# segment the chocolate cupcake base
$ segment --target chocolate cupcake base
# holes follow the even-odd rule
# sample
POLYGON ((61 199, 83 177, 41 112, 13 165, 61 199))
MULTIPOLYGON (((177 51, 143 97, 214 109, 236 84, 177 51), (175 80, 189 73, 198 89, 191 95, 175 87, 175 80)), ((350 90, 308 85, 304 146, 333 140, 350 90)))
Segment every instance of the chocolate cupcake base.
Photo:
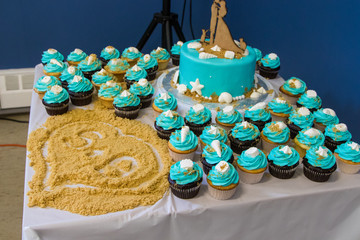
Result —
POLYGON ((45 107, 47 114, 51 116, 64 114, 65 113, 68 111, 69 101, 69 99, 61 103, 46 103, 43 98, 42 102, 45 107))
MULTIPOLYGON (((203 166, 203 170, 206 175, 208 175, 209 171, 211 170, 214 165, 215 167, 217 163, 215 164, 211 164, 206 161, 204 157, 201 157, 201 162, 203 166)), ((234 160, 234 156, 232 155, 230 159, 227 162, 231 164, 232 164, 234 160)))
POLYGON ((60 79, 61 85, 64 89, 68 90, 68 82, 66 81, 61 81, 60 79))
POLYGON ((268 67, 264 67, 262 64, 258 64, 259 74, 264 77, 270 79, 275 79, 277 76, 280 69, 280 65, 278 68, 273 69, 268 67))
MULTIPOLYGON (((313 113, 322 107, 323 106, 319 106, 319 108, 308 108, 308 110, 312 113, 313 113)), ((298 108, 303 107, 307 107, 305 106, 304 106, 301 104, 297 102, 296 101, 296 105, 298 108)))
POLYGON ((185 121, 185 125, 189 126, 190 130, 194 132, 195 135, 199 137, 202 133, 202 132, 207 125, 208 127, 211 123, 211 118, 206 122, 202 124, 196 124, 189 121, 185 118, 184 121, 185 121))
POLYGON ((141 107, 141 103, 137 106, 119 107, 117 107, 114 103, 115 112, 116 116, 123 118, 132 119, 136 119, 138 116, 139 111, 141 107))
POLYGON ((84 75, 84 77, 91 81, 92 79, 92 75, 101 69, 97 69, 99 70, 89 71, 82 71, 84 75))
POLYGON ((168 180, 170 184, 171 192, 177 197, 184 199, 188 199, 193 198, 197 195, 199 191, 201 186, 202 178, 195 182, 189 183, 184 185, 176 184, 176 182, 170 178, 170 173, 168 176, 168 180))
POLYGON ((299 162, 291 166, 280 166, 276 165, 271 161, 269 161, 269 173, 273 176, 280 179, 289 179, 293 177, 295 173, 296 169, 299 164, 299 162))
POLYGON ((147 96, 139 96, 138 94, 138 96, 140 99, 142 107, 141 105, 142 110, 144 108, 150 107, 149 106, 151 105, 152 99, 153 94, 151 94, 147 96))
POLYGON ((324 144, 327 148, 333 152, 334 152, 337 147, 338 146, 348 141, 344 140, 346 141, 336 141, 331 138, 327 136, 325 136, 325 140, 324 144))
POLYGON ((257 126, 260 132, 261 132, 267 123, 271 122, 271 116, 269 120, 265 121, 254 121, 247 117, 244 117, 244 120, 257 126))
POLYGON ((90 104, 92 101, 92 95, 94 90, 93 87, 90 91, 82 92, 73 92, 68 90, 72 104, 78 106, 82 106, 90 104))
POLYGON ((145 69, 148 75, 148 78, 146 78, 150 81, 154 80, 156 78, 156 74, 158 69, 158 65, 157 65, 153 67, 148 69, 145 69))
POLYGON ((179 66, 180 55, 176 54, 171 54, 172 64, 175 66, 179 66))
POLYGON ((177 130, 181 129, 182 128, 177 128, 166 130, 156 124, 156 120, 154 123, 154 126, 157 131, 157 135, 161 138, 167 140, 169 140, 172 133, 176 131, 177 130))
POLYGON ((328 181, 332 173, 337 169, 337 165, 336 163, 329 169, 323 169, 319 167, 315 167, 311 165, 308 163, 308 159, 304 157, 303 160, 303 171, 305 176, 309 179, 316 182, 324 182, 328 181))
POLYGON ((230 146, 234 153, 240 154, 251 147, 256 147, 257 145, 260 141, 260 137, 258 137, 253 140, 240 141, 240 140, 232 136, 230 131, 230 134, 229 132, 228 137, 230 141, 230 146))
POLYGON ((111 59, 107 60, 102 57, 99 57, 100 62, 101 60, 102 68, 104 68, 105 67, 110 60, 111 59))

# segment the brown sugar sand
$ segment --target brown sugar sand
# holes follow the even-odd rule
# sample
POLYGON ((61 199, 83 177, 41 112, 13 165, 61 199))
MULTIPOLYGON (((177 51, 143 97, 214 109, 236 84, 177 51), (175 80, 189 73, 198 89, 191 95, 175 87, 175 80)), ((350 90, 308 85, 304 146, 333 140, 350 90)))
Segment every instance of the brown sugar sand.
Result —
POLYGON ((167 176, 171 165, 171 159, 168 153, 167 142, 158 138, 156 133, 150 126, 135 120, 129 120, 116 117, 113 112, 103 108, 96 101, 94 110, 87 110, 77 109, 60 116, 49 117, 43 126, 33 131, 29 136, 27 145, 29 153, 30 165, 35 172, 29 184, 31 190, 27 193, 29 198, 28 206, 50 207, 84 215, 97 215, 129 209, 142 205, 152 205, 163 197, 168 188, 167 176))

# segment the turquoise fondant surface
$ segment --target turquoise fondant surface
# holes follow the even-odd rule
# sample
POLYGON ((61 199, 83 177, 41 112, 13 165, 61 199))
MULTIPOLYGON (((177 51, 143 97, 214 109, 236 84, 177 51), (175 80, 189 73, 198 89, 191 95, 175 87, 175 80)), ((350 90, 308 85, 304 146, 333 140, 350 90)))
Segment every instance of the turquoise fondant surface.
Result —
POLYGON ((254 85, 254 76, 255 70, 256 54, 252 47, 247 47, 249 55, 240 59, 210 58, 212 59, 199 59, 199 54, 197 50, 188 48, 188 44, 193 41, 185 42, 181 49, 180 55, 179 80, 179 84, 185 84, 188 89, 192 89, 190 82, 195 82, 198 77, 200 84, 205 85, 202 89, 202 95, 209 97, 214 93, 219 96, 221 93, 226 92, 230 93, 233 97, 240 96, 251 89, 254 85))

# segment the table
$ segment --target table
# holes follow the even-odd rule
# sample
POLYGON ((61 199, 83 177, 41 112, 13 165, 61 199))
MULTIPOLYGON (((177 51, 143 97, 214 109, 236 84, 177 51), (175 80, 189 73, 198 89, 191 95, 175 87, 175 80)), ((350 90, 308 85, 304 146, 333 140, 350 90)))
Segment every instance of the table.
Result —
MULTIPOLYGON (((327 183, 316 183, 309 180, 303 175, 301 166, 297 169, 294 178, 287 180, 276 179, 266 172, 263 179, 260 183, 253 185, 240 184, 238 189, 233 198, 223 201, 213 199, 208 192, 205 178, 197 198, 187 200, 179 199, 171 194, 167 194, 153 206, 139 207, 134 209, 97 216, 83 216, 55 209, 31 208, 27 207, 27 200, 28 182, 33 174, 33 170, 29 165, 29 160, 27 157, 26 164, 23 222, 23 240, 71 239, 84 240, 107 239, 180 239, 247 239, 251 240, 276 239, 359 239, 360 231, 358 224, 360 217, 360 175, 347 175, 336 171, 327 183)), ((29 133, 39 127, 46 121, 47 115, 37 95, 33 93, 31 107, 29 133)), ((140 113, 139 119, 144 122, 153 123, 152 109, 140 113)), ((36 65, 35 80, 41 76, 42 65, 36 65)), ((279 87, 282 81, 276 81, 271 83, 279 87)), ((187 110, 179 108, 180 114, 187 110)))

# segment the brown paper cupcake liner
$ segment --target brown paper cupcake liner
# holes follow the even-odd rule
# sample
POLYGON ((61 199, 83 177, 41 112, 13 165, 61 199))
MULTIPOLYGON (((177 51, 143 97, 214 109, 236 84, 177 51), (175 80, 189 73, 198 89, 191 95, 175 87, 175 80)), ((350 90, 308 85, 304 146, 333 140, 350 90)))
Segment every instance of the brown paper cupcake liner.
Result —
POLYGON ((273 176, 280 179, 289 179, 293 177, 295 173, 296 169, 299 164, 299 162, 298 162, 292 166, 279 166, 275 165, 272 161, 269 161, 269 173, 273 176))

